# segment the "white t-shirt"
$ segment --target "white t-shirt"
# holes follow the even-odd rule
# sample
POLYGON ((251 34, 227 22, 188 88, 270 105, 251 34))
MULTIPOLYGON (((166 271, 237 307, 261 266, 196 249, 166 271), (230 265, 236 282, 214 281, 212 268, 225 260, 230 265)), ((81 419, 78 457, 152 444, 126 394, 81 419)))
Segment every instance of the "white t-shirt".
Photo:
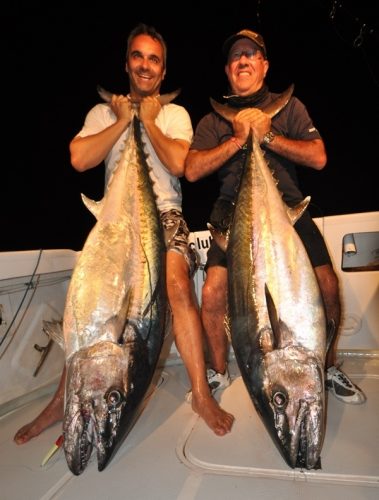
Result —
MULTIPOLYGON (((146 133, 141 123, 142 138, 148 163, 151 168, 150 173, 153 183, 153 187, 157 197, 157 206, 160 211, 165 211, 171 209, 176 209, 181 210, 182 202, 182 194, 179 178, 171 174, 162 163, 156 154, 146 133)), ((156 124, 163 133, 168 137, 174 139, 182 139, 191 143, 193 135, 193 130, 190 117, 184 107, 170 103, 162 107, 156 119, 156 124)), ((103 103, 95 105, 88 113, 82 129, 77 135, 83 137, 95 134, 107 128, 116 121, 116 117, 108 104, 103 103)), ((129 126, 115 144, 110 152, 107 156, 104 161, 106 167, 105 176, 105 187, 120 157, 123 144, 130 130, 129 126)))

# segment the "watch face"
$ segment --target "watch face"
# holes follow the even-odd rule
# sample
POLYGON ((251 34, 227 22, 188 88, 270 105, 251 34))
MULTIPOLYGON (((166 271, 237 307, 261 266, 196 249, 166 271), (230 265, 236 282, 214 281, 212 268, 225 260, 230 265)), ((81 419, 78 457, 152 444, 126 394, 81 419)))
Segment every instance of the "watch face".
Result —
POLYGON ((273 132, 270 131, 268 132, 264 135, 263 142, 265 142, 267 144, 271 143, 275 136, 273 133, 273 132))

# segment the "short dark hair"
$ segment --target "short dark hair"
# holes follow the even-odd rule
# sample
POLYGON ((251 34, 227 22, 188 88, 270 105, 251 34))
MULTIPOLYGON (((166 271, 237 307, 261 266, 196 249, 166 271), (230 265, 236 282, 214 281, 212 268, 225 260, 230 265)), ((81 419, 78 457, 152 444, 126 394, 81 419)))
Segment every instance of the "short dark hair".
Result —
POLYGON ((162 35, 152 26, 147 25, 143 23, 139 23, 130 33, 127 40, 127 45, 126 58, 128 59, 131 44, 134 38, 142 34, 149 36, 160 43, 162 47, 163 51, 163 60, 164 68, 166 68, 167 52, 167 46, 165 41, 162 35))

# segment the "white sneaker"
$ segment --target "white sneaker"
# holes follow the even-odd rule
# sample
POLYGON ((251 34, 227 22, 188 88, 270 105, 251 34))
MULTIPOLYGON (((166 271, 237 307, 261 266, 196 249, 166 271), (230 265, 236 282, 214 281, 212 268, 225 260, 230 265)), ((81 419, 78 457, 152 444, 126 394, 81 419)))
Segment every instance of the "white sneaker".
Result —
MULTIPOLYGON (((227 368, 224 374, 219 373, 212 369, 207 369, 207 378, 209 386, 211 390, 212 397, 218 390, 222 390, 228 387, 231 383, 231 379, 227 368)), ((185 400, 188 404, 192 402, 192 392, 190 389, 185 396, 185 400)))
POLYGON ((335 366, 332 366, 327 369, 326 374, 326 389, 331 391, 336 398, 346 403, 351 404, 361 404, 366 401, 366 397, 362 390, 351 381, 346 374, 339 369, 335 366))

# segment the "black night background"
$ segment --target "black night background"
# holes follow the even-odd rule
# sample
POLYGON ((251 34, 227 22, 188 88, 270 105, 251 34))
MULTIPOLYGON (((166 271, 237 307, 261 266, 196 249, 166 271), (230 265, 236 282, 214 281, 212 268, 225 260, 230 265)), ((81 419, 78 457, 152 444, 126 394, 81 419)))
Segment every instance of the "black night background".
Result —
MULTIPOLYGON (((299 169, 303 194, 312 196, 311 214, 317 216, 379 210, 378 163, 379 126, 379 28, 377 6, 374 0, 345 1, 301 0, 297 1, 251 0, 245 2, 233 1, 228 7, 218 3, 186 2, 167 4, 104 2, 12 2, 2 7, 2 92, 1 225, 1 251, 32 250, 42 248, 68 248, 80 250, 95 220, 81 202, 80 192, 98 201, 102 196, 104 169, 100 167, 78 174, 70 165, 68 143, 80 128, 89 109, 100 100, 96 90, 98 83, 111 92, 127 93, 128 85, 124 64, 127 34, 139 21, 154 25, 166 39, 168 46, 168 66, 162 92, 168 92, 180 87, 182 91, 175 102, 184 105, 190 113, 194 128, 202 116, 210 110, 209 97, 220 99, 226 89, 221 46, 225 38, 245 27, 261 33, 265 38, 270 66, 267 82, 273 91, 281 92, 291 83, 295 83, 295 93, 306 105, 326 144, 329 162, 323 171, 299 169)), ((192 184, 183 179, 184 214, 192 231, 205 229, 212 203, 217 193, 217 182, 214 176, 192 184)))

